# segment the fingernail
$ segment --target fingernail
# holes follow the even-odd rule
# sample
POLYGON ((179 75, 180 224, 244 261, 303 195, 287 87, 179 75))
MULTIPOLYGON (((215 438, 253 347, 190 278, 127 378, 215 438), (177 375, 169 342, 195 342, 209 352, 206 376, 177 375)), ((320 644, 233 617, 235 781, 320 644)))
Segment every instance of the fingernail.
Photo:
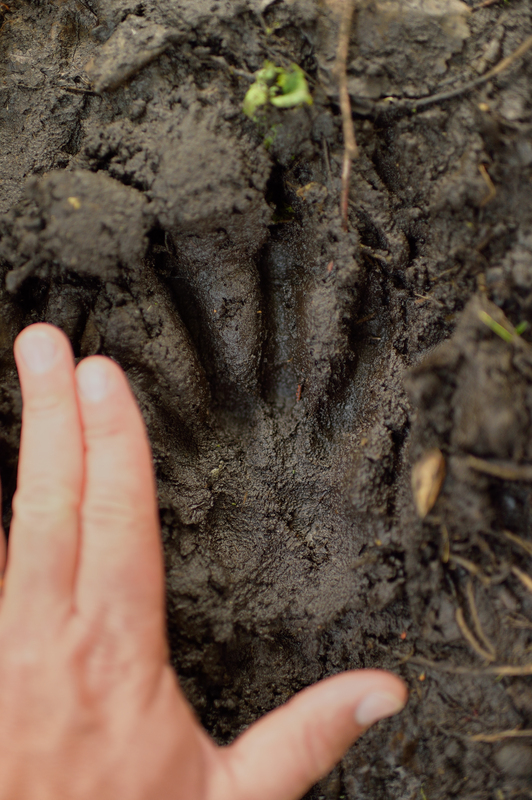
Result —
POLYGON ((49 370, 54 362, 57 351, 57 347, 53 337, 41 329, 32 331, 24 334, 19 343, 19 351, 26 366, 33 374, 43 374, 49 370))
POLYGON ((83 366, 82 368, 76 371, 76 376, 78 389, 83 397, 88 400, 94 402, 98 402, 102 400, 108 395, 109 383, 106 367, 100 362, 96 361, 92 361, 83 366))
POLYGON ((394 695, 384 692, 373 692, 363 699, 358 706, 355 712, 355 721, 362 727, 368 727, 380 720, 394 715, 404 708, 405 702, 394 695))

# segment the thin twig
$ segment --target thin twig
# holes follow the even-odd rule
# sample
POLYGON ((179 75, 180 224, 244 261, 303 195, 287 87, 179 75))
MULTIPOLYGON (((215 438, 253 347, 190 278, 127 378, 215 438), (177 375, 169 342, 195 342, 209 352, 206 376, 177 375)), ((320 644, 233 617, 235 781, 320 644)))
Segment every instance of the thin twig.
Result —
POLYGON ((327 176, 328 188, 330 192, 333 186, 332 179, 332 174, 330 160, 328 143, 325 137, 322 137, 322 142, 323 156, 326 167, 327 172, 327 176))
POLYGON ((532 621, 525 618, 521 615, 516 614, 516 616, 506 615, 506 619, 509 625, 515 628, 520 629, 532 630, 532 621))
POLYGON ((475 652, 482 658, 489 662, 493 661, 495 657, 494 655, 483 648, 476 640, 466 623, 463 612, 461 608, 457 608, 455 615, 457 623, 463 636, 475 652))
POLYGON ((250 82, 255 81, 256 77, 254 74, 241 69, 239 69, 228 63, 224 57, 222 56, 211 54, 210 57, 212 60, 218 63, 229 71, 233 75, 237 75, 245 79, 250 82))
POLYGON ((347 81, 347 62, 352 21, 355 5, 355 0, 343 0, 343 6, 339 34, 335 71, 337 76, 339 87, 339 95, 344 141, 344 152, 342 173, 341 214, 343 227, 347 232, 348 224, 348 203, 352 160, 358 157, 358 147, 356 141, 352 116, 350 99, 347 81))
POLYGON ((527 554, 532 556, 532 542, 530 542, 509 531, 504 530, 503 533, 506 538, 511 541, 520 546, 527 554))
POLYGON ((474 12, 483 8, 485 8, 494 5, 499 2, 501 2, 501 0, 483 0, 483 2, 481 2, 471 8, 471 11, 474 12))
POLYGON ((378 103, 376 107, 381 110, 417 110, 424 107, 458 97, 487 82, 491 79, 507 69, 517 60, 524 55, 532 46, 532 36, 530 36, 507 57, 502 59, 496 66, 483 75, 455 89, 428 96, 410 100, 400 100, 396 103, 378 103))
POLYGON ((522 676, 532 675, 532 663, 523 665, 492 665, 482 668, 472 668, 455 665, 442 661, 435 661, 418 656, 411 658, 408 664, 423 666, 447 673, 477 676, 487 675, 491 676, 494 675, 503 677, 522 676))
MULTIPOLYGON (((532 46, 532 36, 530 36, 507 57, 502 59, 496 66, 483 75, 460 88, 448 93, 442 93, 442 95, 447 94, 453 97, 468 91, 487 82, 491 79, 507 69, 517 60, 527 52, 532 46)), ((421 107, 430 104, 430 102, 438 102, 436 94, 433 98, 423 98, 416 106, 421 107)), ((448 99, 440 96, 439 100, 448 99)))
POLYGON ((496 742, 505 739, 515 738, 532 737, 532 730, 528 729, 512 729, 490 734, 479 734, 471 736, 469 740, 480 742, 496 742))
POLYGON ((478 472, 482 472, 486 475, 493 475, 494 478, 500 478, 504 481, 524 481, 528 483, 532 482, 532 465, 528 464, 514 464, 510 461, 487 461, 483 458, 478 458, 475 456, 467 456, 467 465, 478 472))
POLYGON ((449 562, 450 554, 450 547, 449 534, 446 526, 442 524, 441 528, 442 538, 442 552, 441 559, 444 564, 449 562))
POLYGON ((80 95, 84 95, 96 97, 102 97, 101 93, 96 92, 92 90, 84 89, 79 87, 67 86, 60 86, 59 88, 67 92, 80 95))
POLYGON ((87 11, 93 15, 96 20, 96 23, 99 24, 99 20, 98 15, 90 6, 89 3, 84 0, 78 0, 78 1, 87 11))
POLYGON ((491 579, 486 575, 483 572, 474 562, 452 553, 449 556, 449 561, 458 565, 464 568, 471 574, 478 578, 486 587, 491 583, 491 579))
POLYGON ((521 570, 516 566, 512 566, 512 572, 521 582, 528 591, 532 594, 532 578, 528 574, 521 570))
POLYGON ((466 594, 472 621, 477 636, 483 644, 488 652, 492 654, 492 660, 494 660, 496 656, 496 652, 495 648, 484 632, 480 619, 476 603, 473 584, 472 580, 469 580, 466 586, 466 594))

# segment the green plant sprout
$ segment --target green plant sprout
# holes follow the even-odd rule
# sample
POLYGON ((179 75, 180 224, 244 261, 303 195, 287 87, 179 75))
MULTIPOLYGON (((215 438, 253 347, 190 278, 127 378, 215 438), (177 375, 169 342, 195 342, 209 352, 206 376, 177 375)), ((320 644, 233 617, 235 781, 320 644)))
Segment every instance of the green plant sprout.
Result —
POLYGON ((507 343, 511 343, 515 336, 519 336, 527 329, 528 325, 526 321, 521 322, 516 328, 509 330, 496 321, 485 311, 479 311, 479 319, 485 324, 497 335, 507 343))
POLYGON ((266 61, 262 69, 255 73, 255 81, 248 90, 243 100, 243 111, 249 118, 254 118, 256 110, 260 107, 269 103, 279 108, 290 108, 305 104, 312 104, 312 99, 303 70, 296 64, 292 64, 289 70, 275 66, 272 62, 266 61))

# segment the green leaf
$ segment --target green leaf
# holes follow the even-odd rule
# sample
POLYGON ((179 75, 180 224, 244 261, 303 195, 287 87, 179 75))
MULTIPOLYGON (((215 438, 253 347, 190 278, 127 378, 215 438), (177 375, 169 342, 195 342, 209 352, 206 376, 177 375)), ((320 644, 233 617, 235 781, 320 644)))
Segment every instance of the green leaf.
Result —
POLYGON ((292 64, 290 70, 286 70, 266 60, 263 67, 255 73, 255 81, 248 90, 243 100, 243 111, 249 118, 254 118, 256 110, 269 102, 279 108, 291 108, 305 103, 312 104, 312 100, 303 70, 297 64, 292 64))
POLYGON ((303 71, 297 64, 292 64, 290 71, 282 70, 277 77, 277 85, 281 88, 281 93, 270 98, 271 103, 278 108, 291 108, 305 103, 310 105, 313 101, 309 91, 307 82, 303 71))
POLYGON ((253 118, 257 109, 268 102, 269 98, 269 87, 264 83, 257 81, 249 88, 244 98, 243 105, 243 111, 248 117, 253 118))
POLYGON ((506 342, 510 343, 513 341, 515 334, 509 331, 492 318, 488 313, 483 310, 479 311, 479 319, 485 324, 497 335, 506 342))

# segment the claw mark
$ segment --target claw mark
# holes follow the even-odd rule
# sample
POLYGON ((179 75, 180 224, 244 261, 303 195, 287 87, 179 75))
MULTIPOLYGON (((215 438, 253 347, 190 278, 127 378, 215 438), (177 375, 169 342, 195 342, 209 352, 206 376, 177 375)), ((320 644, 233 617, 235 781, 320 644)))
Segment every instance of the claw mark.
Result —
POLYGON ((296 394, 296 403, 300 401, 302 388, 302 384, 298 384, 296 394))

